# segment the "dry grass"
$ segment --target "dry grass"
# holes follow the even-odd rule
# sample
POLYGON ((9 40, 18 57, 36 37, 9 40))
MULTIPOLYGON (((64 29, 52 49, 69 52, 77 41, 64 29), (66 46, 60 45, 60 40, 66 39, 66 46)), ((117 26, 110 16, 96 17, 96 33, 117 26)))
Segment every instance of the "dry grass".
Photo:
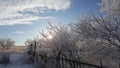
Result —
POLYGON ((4 52, 11 53, 24 53, 26 49, 26 46, 13 46, 9 49, 4 49, 0 48, 0 52, 4 52))

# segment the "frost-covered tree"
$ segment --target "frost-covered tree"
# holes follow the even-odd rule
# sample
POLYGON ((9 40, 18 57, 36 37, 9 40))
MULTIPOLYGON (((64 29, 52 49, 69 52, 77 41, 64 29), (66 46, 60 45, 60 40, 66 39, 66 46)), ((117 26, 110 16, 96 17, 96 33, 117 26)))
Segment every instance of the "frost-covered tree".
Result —
POLYGON ((102 0, 102 2, 100 4, 100 9, 101 7, 100 12, 101 10, 103 14, 104 12, 107 14, 99 15, 93 15, 95 14, 88 15, 83 18, 83 17, 78 20, 75 24, 74 26, 74 30, 78 35, 80 39, 81 49, 80 49, 82 52, 82 56, 87 57, 89 56, 90 57, 89 55, 94 56, 98 56, 97 58, 101 56, 105 57, 103 58, 108 57, 113 58, 113 57, 118 59, 119 55, 118 52, 119 54, 120 46, 120 17, 119 13, 120 15, 120 10, 117 9, 120 9, 119 5, 120 3, 120 1, 118 0, 102 0), (109 55, 108 52, 111 52, 109 55))
POLYGON ((106 16, 116 17, 114 18, 119 18, 120 20, 120 0, 103 0, 101 1, 103 2, 99 3, 100 9, 101 7, 100 11, 104 12, 108 15, 106 16))
POLYGON ((14 46, 15 41, 9 38, 2 38, 4 39, 0 39, 0 44, 2 48, 7 49, 8 49, 12 46, 14 46))
MULTIPOLYGON (((120 24, 119 23, 120 23, 120 21, 119 20, 115 20, 113 19, 113 20, 109 20, 105 18, 100 16, 90 16, 90 17, 85 17, 85 18, 82 18, 78 20, 78 22, 75 23, 74 30, 78 35, 79 38, 80 38, 80 43, 79 43, 79 46, 80 46, 80 54, 81 54, 80 56, 81 56, 81 60, 83 57, 86 60, 87 59, 90 61, 90 59, 87 58, 95 58, 91 60, 92 62, 98 62, 100 59, 103 59, 103 60, 105 59, 110 61, 110 60, 114 60, 115 61, 115 60, 119 60, 120 57, 120 55, 119 55, 119 50, 120 50, 120 24), (98 61, 95 60, 97 59, 98 61), (94 60, 94 61, 92 61, 92 60, 94 60), (108 59, 108 58, 110 58, 108 59)), ((118 63, 118 61, 115 62, 118 63)), ((107 65, 107 64, 106 64, 107 65)), ((112 67, 113 68, 113 67, 112 67)))
POLYGON ((49 25, 46 29, 46 30, 41 31, 39 36, 40 37, 35 40, 27 40, 26 42, 27 46, 29 43, 29 47, 30 51, 32 50, 30 46, 32 44, 33 49, 35 44, 31 43, 34 41, 36 42, 36 56, 34 58, 38 64, 39 62, 46 63, 47 63, 48 60, 48 64, 54 65, 52 64, 50 63, 54 63, 58 65, 55 65, 58 68, 60 63, 61 58, 65 59, 69 59, 71 60, 76 58, 77 56, 78 58, 77 49, 77 45, 78 37, 77 37, 75 32, 71 31, 71 28, 70 27, 59 24, 60 25, 53 25, 49 24, 49 25), (56 59, 51 59, 54 58, 56 59), (48 58, 49 57, 51 58, 48 58))
POLYGON ((49 47, 51 51, 53 56, 58 57, 62 57, 66 58, 67 57, 74 56, 73 53, 73 52, 76 48, 76 43, 78 40, 76 39, 78 39, 75 35, 71 30, 71 29, 65 26, 61 25, 54 26, 50 24, 48 28, 47 27, 48 34, 47 32, 43 33, 45 32, 41 33, 41 34, 44 38, 46 41, 46 45, 49 46, 49 47), (49 35, 53 36, 52 37, 50 40, 49 35))
POLYGON ((15 41, 9 38, 5 39, 5 48, 9 49, 11 46, 14 46, 15 41))

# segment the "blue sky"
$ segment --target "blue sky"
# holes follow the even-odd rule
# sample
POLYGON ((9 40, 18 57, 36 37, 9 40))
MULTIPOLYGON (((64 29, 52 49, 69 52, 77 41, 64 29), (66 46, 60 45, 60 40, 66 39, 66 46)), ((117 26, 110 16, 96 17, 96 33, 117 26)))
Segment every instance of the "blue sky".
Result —
POLYGON ((0 38, 11 38, 16 41, 16 44, 24 44, 24 43, 26 39, 37 37, 36 36, 40 30, 44 29, 46 26, 48 21, 49 21, 55 24, 59 22, 61 22, 63 24, 68 24, 73 22, 78 19, 80 15, 82 15, 87 12, 92 11, 95 13, 96 13, 97 3, 101 2, 99 1, 101 0, 0 0, 0 33, 0 38))

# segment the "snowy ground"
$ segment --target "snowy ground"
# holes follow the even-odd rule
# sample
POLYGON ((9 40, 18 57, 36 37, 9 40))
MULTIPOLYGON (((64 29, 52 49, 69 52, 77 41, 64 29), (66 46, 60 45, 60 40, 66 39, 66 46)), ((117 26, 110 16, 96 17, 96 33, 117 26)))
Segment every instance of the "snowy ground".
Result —
POLYGON ((22 54, 11 54, 10 57, 10 62, 12 63, 5 65, 0 65, 0 68, 34 68, 32 64, 26 64, 21 61, 22 54))

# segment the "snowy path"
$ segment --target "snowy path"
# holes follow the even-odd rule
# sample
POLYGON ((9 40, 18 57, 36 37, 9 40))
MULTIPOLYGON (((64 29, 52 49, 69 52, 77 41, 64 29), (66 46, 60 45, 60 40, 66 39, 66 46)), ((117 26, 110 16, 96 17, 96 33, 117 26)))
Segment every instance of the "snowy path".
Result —
POLYGON ((0 65, 0 68, 34 68, 32 64, 26 64, 22 63, 21 59, 22 55, 20 54, 11 54, 10 57, 11 64, 5 65, 0 65))

